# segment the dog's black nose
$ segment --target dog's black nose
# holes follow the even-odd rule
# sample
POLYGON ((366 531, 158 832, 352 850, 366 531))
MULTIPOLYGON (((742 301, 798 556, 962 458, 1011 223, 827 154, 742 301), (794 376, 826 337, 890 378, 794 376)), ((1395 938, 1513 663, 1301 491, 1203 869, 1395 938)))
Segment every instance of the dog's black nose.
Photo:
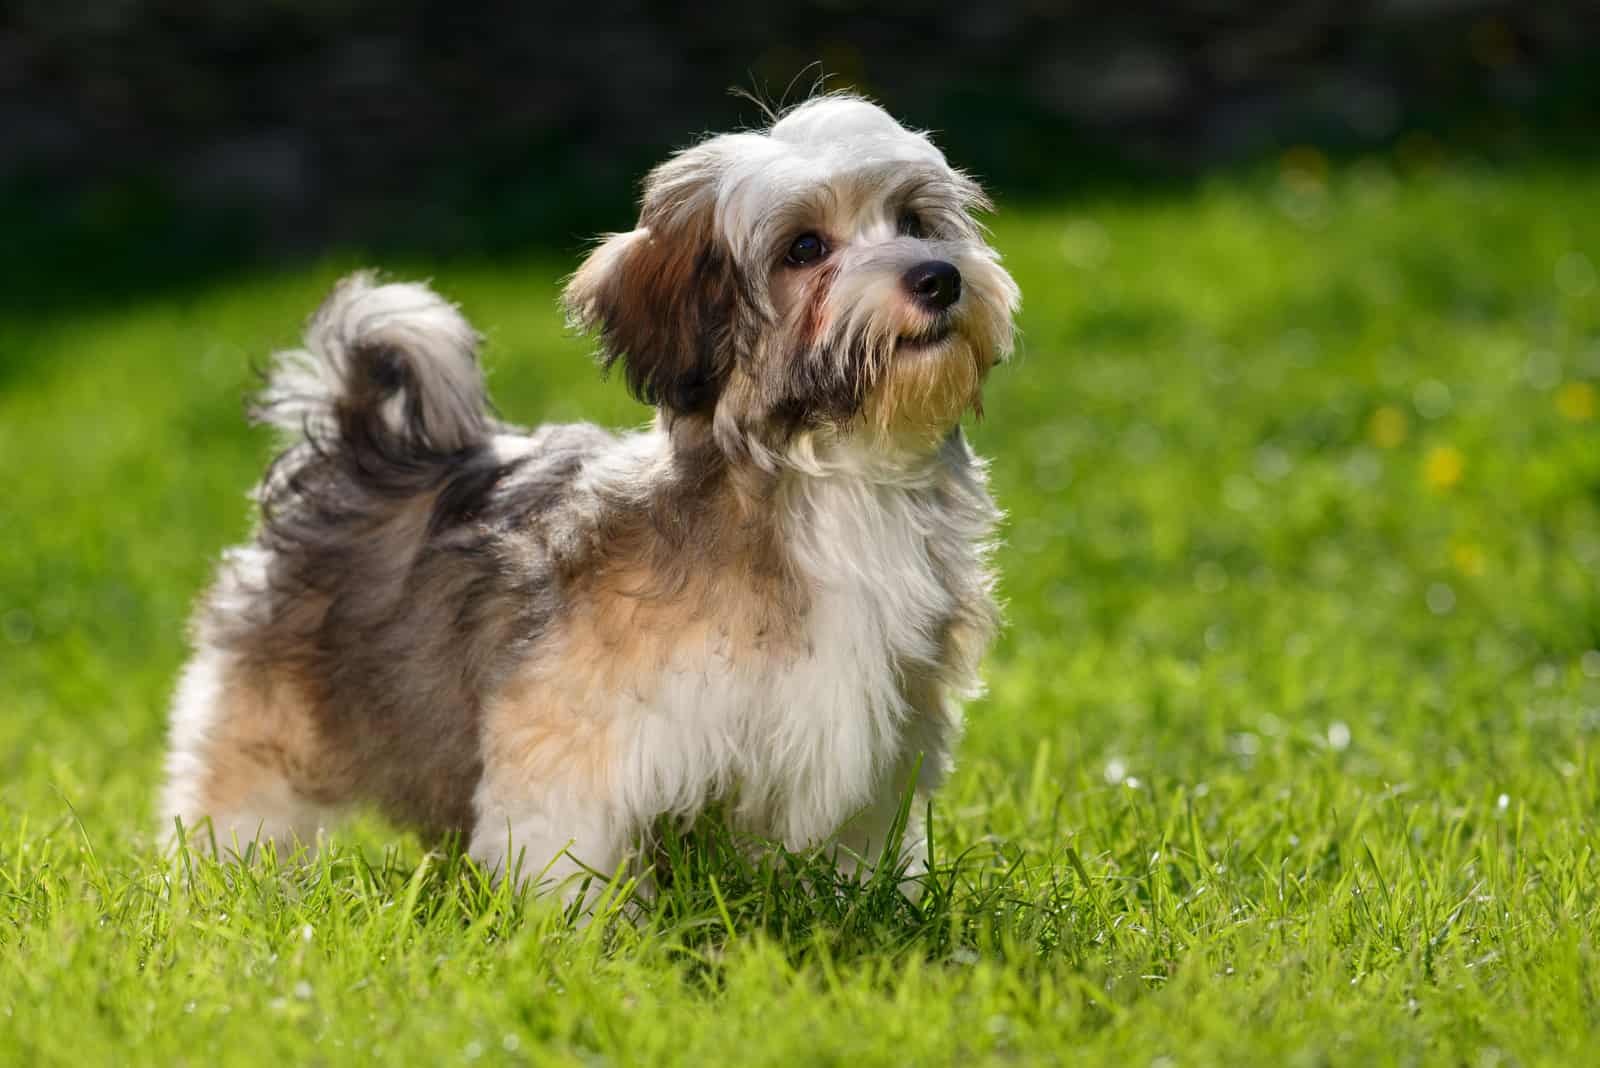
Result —
POLYGON ((950 307, 959 300, 961 293, 961 275, 955 265, 946 261, 931 260, 918 264, 907 271, 903 277, 904 284, 911 295, 930 308, 942 310, 950 307))

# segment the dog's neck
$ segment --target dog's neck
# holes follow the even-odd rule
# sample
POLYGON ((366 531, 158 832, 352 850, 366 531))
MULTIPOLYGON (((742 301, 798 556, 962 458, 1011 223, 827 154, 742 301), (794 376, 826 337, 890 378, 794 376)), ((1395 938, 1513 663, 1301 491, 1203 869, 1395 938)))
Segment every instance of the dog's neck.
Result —
POLYGON ((782 487, 812 479, 853 481, 878 487, 915 489, 931 486, 953 466, 968 462, 959 424, 951 427, 940 439, 887 436, 865 427, 803 430, 790 434, 781 444, 747 441, 737 456, 717 440, 710 418, 657 413, 656 426, 670 452, 673 466, 684 483, 707 488, 722 482, 750 508, 767 507, 782 487))
MULTIPOLYGON (((713 435, 710 419, 659 416, 653 434, 662 449, 660 459, 669 474, 655 486, 651 508, 658 529, 671 530, 680 551, 692 549, 699 559, 725 557, 767 562, 762 569, 786 571, 800 547, 811 543, 821 513, 860 512, 850 520, 867 532, 906 517, 908 506, 935 526, 946 516, 927 503, 943 486, 970 481, 973 459, 957 426, 934 447, 915 447, 902 443, 888 445, 864 432, 848 433, 816 431, 796 433, 781 451, 771 450, 764 457, 730 456, 713 435)), ((830 554, 819 550, 804 554, 816 559, 830 554)))

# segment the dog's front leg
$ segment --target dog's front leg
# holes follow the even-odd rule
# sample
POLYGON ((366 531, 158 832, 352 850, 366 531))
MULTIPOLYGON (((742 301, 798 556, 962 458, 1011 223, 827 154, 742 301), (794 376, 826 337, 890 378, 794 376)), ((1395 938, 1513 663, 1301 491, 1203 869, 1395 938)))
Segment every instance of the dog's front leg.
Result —
POLYGON ((925 814, 931 788, 924 786, 920 777, 914 783, 910 774, 915 761, 907 761, 897 774, 886 778, 873 802, 842 826, 837 834, 839 871, 848 876, 865 879, 882 866, 904 866, 901 890, 914 900, 919 897, 922 888, 918 878, 926 873, 928 856, 925 814), (904 824, 897 826, 898 818, 908 803, 904 824))
POLYGON ((840 871, 863 878, 882 866, 904 865, 901 890, 915 901, 923 891, 920 877, 928 870, 927 805, 951 768, 951 749, 960 732, 959 709, 936 684, 926 683, 908 693, 908 703, 914 711, 902 735, 900 755, 876 787, 872 802, 841 827, 837 836, 840 871), (905 814, 904 824, 896 825, 903 810, 905 814))
POLYGON ((549 690, 514 689, 487 707, 483 724, 483 774, 474 796, 474 823, 469 848, 474 858, 497 874, 545 891, 558 890, 569 903, 582 894, 591 903, 617 871, 635 831, 611 786, 617 759, 607 718, 593 712, 568 712, 549 690))
POLYGON ((500 879, 511 877, 518 885, 529 885, 542 893, 557 891, 568 904, 583 897, 586 911, 598 898, 621 863, 629 838, 612 804, 563 778, 529 781, 487 772, 475 799, 477 818, 468 848, 473 858, 500 879))

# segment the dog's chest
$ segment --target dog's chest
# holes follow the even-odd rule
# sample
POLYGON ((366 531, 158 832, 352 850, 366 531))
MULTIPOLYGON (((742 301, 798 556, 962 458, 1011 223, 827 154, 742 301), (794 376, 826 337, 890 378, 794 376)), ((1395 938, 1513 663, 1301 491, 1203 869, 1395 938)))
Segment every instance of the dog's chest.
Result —
POLYGON ((692 701, 700 718, 720 718, 736 730, 744 723, 756 730, 793 729, 811 725, 839 728, 844 721, 891 718, 902 710, 899 678, 908 667, 937 661, 942 630, 955 608, 955 595, 931 542, 928 510, 915 495, 853 483, 809 487, 803 498, 780 504, 791 584, 752 586, 732 578, 720 583, 705 615, 675 627, 669 618, 642 624, 665 629, 665 672, 658 688, 646 684, 642 689, 676 719, 688 718, 692 701))
POLYGON ((900 759, 909 720, 932 711, 917 707, 906 685, 907 676, 934 670, 956 597, 932 545, 929 526, 936 521, 919 495, 844 481, 810 486, 804 499, 786 502, 791 560, 805 590, 805 606, 791 639, 742 659, 735 649, 713 656, 692 697, 710 729, 726 741, 715 762, 745 803, 771 806, 766 829, 790 840, 805 840, 828 833, 838 821, 869 802, 900 759))
POLYGON ((800 630, 805 637, 805 654, 793 660, 788 672, 809 682, 831 678, 850 684, 868 700, 909 662, 933 662, 938 653, 940 631, 954 608, 950 579, 933 548, 940 517, 922 493, 840 479, 809 484, 804 494, 788 504, 790 558, 810 597, 800 630))

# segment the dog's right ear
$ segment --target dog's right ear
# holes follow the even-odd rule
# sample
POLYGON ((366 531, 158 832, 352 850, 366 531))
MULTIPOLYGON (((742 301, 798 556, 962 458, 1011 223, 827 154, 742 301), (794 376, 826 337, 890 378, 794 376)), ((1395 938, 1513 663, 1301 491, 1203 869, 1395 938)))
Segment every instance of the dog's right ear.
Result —
POLYGON ((562 300, 571 324, 599 335, 602 365, 608 369, 621 361, 630 390, 643 401, 677 414, 710 414, 736 361, 740 298, 733 259, 714 229, 714 175, 703 146, 681 154, 655 171, 647 185, 639 229, 608 237, 590 255, 569 281, 562 300))

